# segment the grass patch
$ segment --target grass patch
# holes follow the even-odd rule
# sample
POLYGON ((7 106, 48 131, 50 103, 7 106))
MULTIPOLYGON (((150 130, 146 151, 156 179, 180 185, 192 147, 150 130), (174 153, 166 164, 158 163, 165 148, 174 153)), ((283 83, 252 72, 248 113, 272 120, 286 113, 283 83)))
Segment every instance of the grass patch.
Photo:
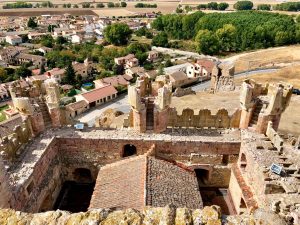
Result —
POLYGON ((1 106, 0 109, 0 122, 1 122, 5 120, 6 120, 6 116, 5 115, 2 111, 9 108, 9 106, 7 105, 3 105, 5 106, 1 106))

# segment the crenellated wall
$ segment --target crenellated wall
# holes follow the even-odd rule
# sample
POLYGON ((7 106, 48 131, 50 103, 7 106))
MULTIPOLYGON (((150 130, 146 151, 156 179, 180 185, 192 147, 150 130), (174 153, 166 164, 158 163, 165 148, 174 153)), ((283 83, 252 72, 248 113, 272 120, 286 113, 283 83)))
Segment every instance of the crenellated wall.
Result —
POLYGON ((176 128, 174 127, 199 128, 239 128, 241 114, 241 110, 237 109, 231 116, 226 109, 219 109, 217 113, 213 115, 210 110, 206 109, 199 110, 198 114, 195 114, 194 110, 190 109, 184 109, 181 115, 179 115, 175 108, 172 108, 168 116, 168 127, 176 128))

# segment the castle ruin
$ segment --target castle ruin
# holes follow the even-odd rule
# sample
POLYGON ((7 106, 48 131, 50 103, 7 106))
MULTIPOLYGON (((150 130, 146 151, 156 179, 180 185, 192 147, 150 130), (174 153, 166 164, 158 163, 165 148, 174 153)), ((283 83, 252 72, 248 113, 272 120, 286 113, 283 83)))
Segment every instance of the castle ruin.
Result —
MULTIPOLYGON (((86 128, 78 130, 67 124, 63 109, 59 104, 59 94, 58 87, 54 81, 33 84, 30 88, 21 86, 18 82, 12 83, 11 92, 15 108, 22 114, 23 122, 12 133, 1 140, 0 175, 0 207, 13 210, 0 210, 0 214, 29 221, 44 215, 50 215, 62 224, 76 220, 83 224, 95 220, 87 215, 98 215, 97 220, 112 224, 130 218, 134 215, 138 222, 133 224, 158 224, 153 221, 164 221, 164 224, 183 224, 177 221, 190 221, 186 224, 197 224, 198 219, 204 224, 221 224, 221 213, 227 215, 225 224, 241 224, 249 218, 256 220, 258 214, 269 215, 259 220, 267 222, 272 218, 291 224, 299 224, 300 206, 300 181, 300 159, 297 142, 290 144, 277 131, 281 115, 287 107, 291 98, 292 86, 284 83, 279 84, 261 85, 252 80, 246 80, 242 85, 240 96, 240 107, 231 116, 226 109, 221 109, 214 115, 207 108, 195 113, 192 109, 186 109, 179 115, 175 109, 170 107, 172 88, 168 80, 151 82, 143 77, 128 89, 129 102, 131 106, 131 111, 122 129, 86 128), (69 214, 63 211, 55 217, 52 211, 45 214, 34 214, 56 209, 78 212, 86 211, 90 213, 69 214), (14 214, 14 210, 33 214, 14 214), (112 211, 107 210, 99 208, 113 208, 112 211)), ((52 222, 47 219, 44 224, 52 222)))

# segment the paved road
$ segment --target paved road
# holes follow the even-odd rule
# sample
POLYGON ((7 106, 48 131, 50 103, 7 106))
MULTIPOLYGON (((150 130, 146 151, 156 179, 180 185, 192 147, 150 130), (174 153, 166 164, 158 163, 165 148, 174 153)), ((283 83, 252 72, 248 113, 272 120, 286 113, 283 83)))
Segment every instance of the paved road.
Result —
MULTIPOLYGON (((127 94, 122 94, 122 95, 112 101, 99 106, 93 109, 92 109, 85 113, 77 117, 76 119, 84 123, 88 123, 89 125, 93 125, 95 121, 95 118, 99 117, 105 110, 110 108, 127 113, 130 111, 130 107, 128 103, 128 99, 127 94)), ((260 70, 252 71, 240 73, 235 75, 235 77, 240 77, 245 76, 245 78, 254 74, 275 72, 278 69, 262 69, 260 70)), ((210 81, 206 81, 192 86, 192 90, 197 91, 195 92, 202 91, 210 86, 210 81)))
POLYGON ((84 123, 88 123, 89 125, 93 125, 95 121, 95 119, 101 115, 104 111, 110 108, 115 109, 121 111, 125 113, 129 113, 130 109, 130 107, 128 103, 128 98, 127 94, 122 94, 122 95, 111 101, 88 111, 81 115, 75 118, 79 121, 84 123))

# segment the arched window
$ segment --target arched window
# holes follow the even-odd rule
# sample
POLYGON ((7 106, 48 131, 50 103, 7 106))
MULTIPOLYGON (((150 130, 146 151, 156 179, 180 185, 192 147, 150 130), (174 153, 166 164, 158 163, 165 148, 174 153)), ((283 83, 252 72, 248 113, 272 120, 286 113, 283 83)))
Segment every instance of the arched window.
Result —
POLYGON ((137 154, 137 151, 135 146, 130 144, 126 144, 123 148, 122 157, 127 157, 132 156, 137 154))

